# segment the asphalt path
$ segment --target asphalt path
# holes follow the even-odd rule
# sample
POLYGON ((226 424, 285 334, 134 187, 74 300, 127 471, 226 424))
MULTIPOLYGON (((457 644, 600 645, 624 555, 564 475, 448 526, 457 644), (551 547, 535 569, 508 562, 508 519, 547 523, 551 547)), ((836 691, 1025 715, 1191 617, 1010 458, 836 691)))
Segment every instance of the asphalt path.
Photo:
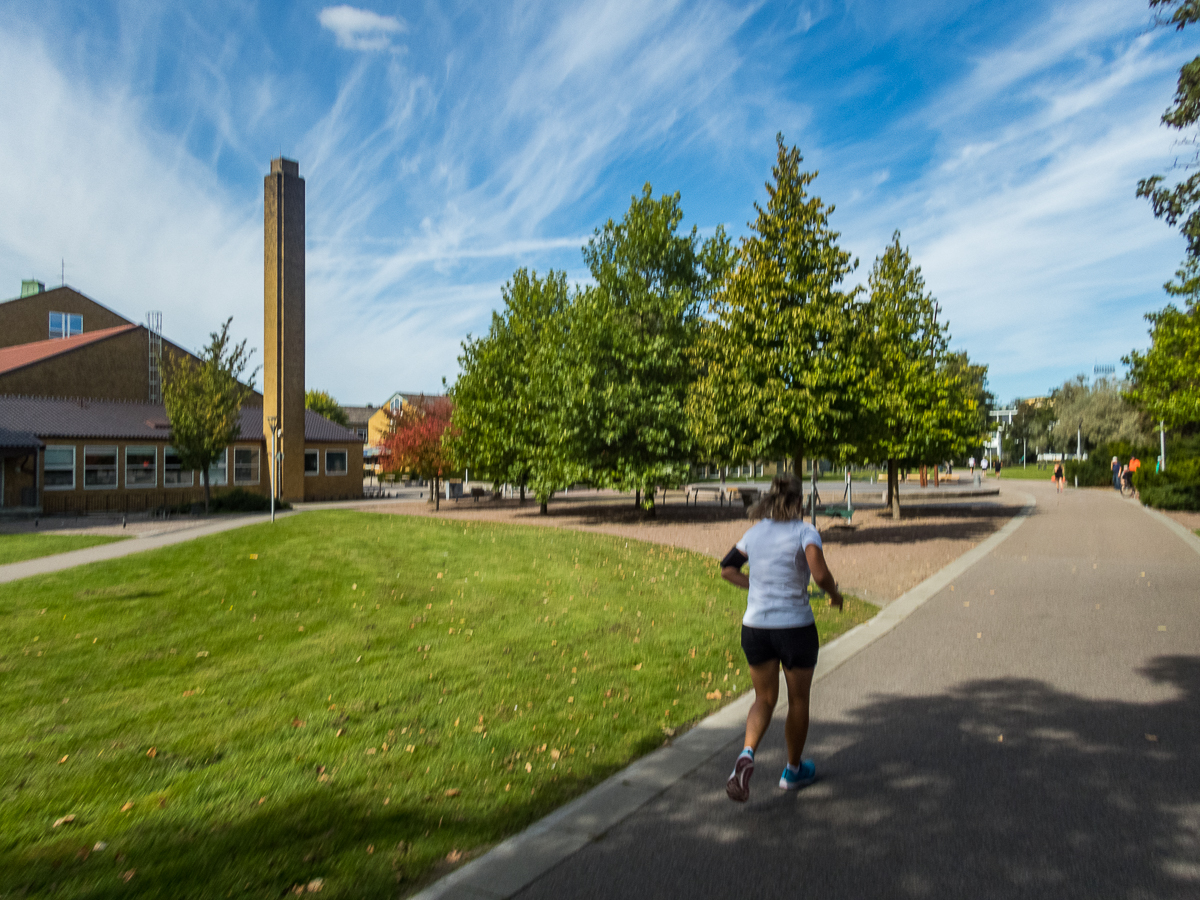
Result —
POLYGON ((1200 896, 1200 554, 1162 521, 1112 492, 1070 490, 1058 496, 1048 484, 1020 484, 1039 504, 1019 530, 885 635, 816 684, 808 755, 816 760, 819 781, 798 793, 784 793, 775 786, 785 761, 781 721, 774 722, 759 752, 748 804, 733 804, 723 790, 740 740, 524 889, 519 898, 895 897, 900 898, 1195 898, 1200 896))

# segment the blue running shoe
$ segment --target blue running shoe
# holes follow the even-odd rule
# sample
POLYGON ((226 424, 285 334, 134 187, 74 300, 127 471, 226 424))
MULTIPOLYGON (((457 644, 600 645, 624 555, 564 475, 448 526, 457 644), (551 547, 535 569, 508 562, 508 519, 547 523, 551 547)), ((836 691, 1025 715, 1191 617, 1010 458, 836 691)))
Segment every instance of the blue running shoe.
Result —
POLYGON ((794 772, 786 765, 779 783, 780 788, 784 790, 797 790, 813 783, 816 777, 815 766, 812 760, 802 760, 798 770, 794 772))

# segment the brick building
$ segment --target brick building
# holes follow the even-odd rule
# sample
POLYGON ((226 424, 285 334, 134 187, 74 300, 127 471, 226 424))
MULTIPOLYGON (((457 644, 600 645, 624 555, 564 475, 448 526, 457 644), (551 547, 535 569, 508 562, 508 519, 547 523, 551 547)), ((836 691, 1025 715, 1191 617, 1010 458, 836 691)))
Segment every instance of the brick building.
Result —
MULTIPOLYGON (((148 326, 135 323, 68 286, 47 290, 37 281, 25 281, 19 298, 0 303, 0 507, 52 512, 135 511, 177 505, 203 498, 201 473, 181 470, 170 443, 170 425, 160 396, 163 359, 193 354, 161 337, 161 315, 151 313, 148 326)), ((252 392, 242 406, 240 435, 209 473, 214 494, 238 488, 269 496, 273 479, 277 495, 286 501, 361 497, 363 445, 358 435, 304 408, 304 184, 295 161, 276 159, 264 181, 264 393, 252 392), (271 472, 270 425, 277 426, 283 457, 277 471, 271 472)))

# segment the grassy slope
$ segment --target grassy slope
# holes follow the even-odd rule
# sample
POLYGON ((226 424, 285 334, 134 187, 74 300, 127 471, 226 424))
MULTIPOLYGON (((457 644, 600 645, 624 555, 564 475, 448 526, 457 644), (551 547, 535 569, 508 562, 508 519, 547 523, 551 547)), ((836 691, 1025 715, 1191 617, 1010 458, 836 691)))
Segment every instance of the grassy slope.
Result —
MULTIPOLYGON (((68 896, 276 897, 294 885, 324 878, 325 897, 389 897, 447 867, 445 860, 511 834, 664 741, 664 731, 696 720, 728 699, 709 699, 714 691, 749 687, 737 639, 744 595, 717 579, 714 562, 697 555, 596 534, 329 511, 243 529, 144 554, 0 587, 0 669, 6 689, 0 696, 0 870, 10 873, 3 890, 39 894, 54 884, 68 896), (53 829, 54 820, 69 813, 76 821, 53 829)), ((818 609, 823 639, 871 616, 875 608, 854 601, 843 615, 818 609)))
POLYGON ((66 552, 112 542, 124 539, 118 537, 100 536, 35 534, 0 535, 0 565, 66 552))

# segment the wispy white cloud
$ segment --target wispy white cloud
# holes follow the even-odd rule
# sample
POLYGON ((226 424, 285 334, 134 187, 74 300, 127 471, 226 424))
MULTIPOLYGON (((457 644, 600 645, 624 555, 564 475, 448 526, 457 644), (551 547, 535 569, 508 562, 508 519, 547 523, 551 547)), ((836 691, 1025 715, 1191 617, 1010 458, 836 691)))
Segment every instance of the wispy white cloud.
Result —
POLYGON ((343 4, 322 9, 318 17, 320 24, 334 34, 339 45, 347 49, 366 51, 378 51, 392 48, 395 37, 407 31, 407 24, 398 17, 381 15, 372 11, 343 4))

